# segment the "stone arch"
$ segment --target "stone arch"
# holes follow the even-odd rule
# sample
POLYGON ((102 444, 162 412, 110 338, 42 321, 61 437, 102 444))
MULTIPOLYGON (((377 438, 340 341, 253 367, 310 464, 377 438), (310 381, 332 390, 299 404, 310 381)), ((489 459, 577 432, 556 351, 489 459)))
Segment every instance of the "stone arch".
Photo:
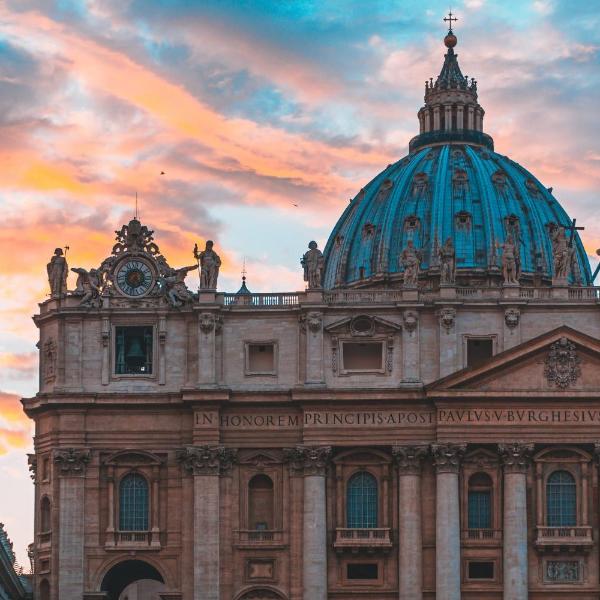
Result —
POLYGON ((169 583, 162 570, 154 562, 144 557, 144 560, 136 558, 133 559, 125 558, 116 559, 110 566, 103 571, 104 574, 100 577, 99 587, 101 592, 106 592, 108 600, 119 600, 122 593, 129 585, 137 581, 148 580, 152 580, 168 586, 169 583))
POLYGON ((278 589, 271 586, 262 586, 256 587, 247 588, 239 592, 234 598, 234 600, 287 600, 287 596, 278 589))

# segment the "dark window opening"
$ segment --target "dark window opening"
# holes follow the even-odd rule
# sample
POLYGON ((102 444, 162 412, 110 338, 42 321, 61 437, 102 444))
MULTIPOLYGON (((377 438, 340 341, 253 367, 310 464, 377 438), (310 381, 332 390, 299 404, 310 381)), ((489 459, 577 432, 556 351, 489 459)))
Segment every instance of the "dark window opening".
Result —
POLYGON ((467 339, 467 367, 478 367, 493 357, 493 340, 490 338, 474 339, 467 339))
POLYGON ((347 563, 347 579, 362 580, 374 580, 378 579, 378 563, 347 563))
POLYGON ((40 512, 41 530, 42 534, 51 531, 52 527, 51 520, 51 504, 49 498, 45 496, 42 498, 40 512))
POLYGON ((343 345, 343 366, 344 370, 355 371, 369 371, 382 370, 383 358, 382 354, 383 346, 382 342, 345 342, 343 345))
POLYGON ((116 374, 122 375, 137 374, 147 375, 152 374, 153 350, 153 326, 122 326, 116 328, 116 374))
POLYGON ((468 562, 468 579, 479 579, 494 580, 494 562, 468 562))
POLYGON ((249 529, 260 530, 266 530, 273 529, 274 497, 274 488, 272 479, 264 474, 258 474, 251 479, 248 486, 248 495, 249 529))
POLYGON ((247 348, 248 356, 248 371, 254 373, 273 374, 275 371, 275 349, 274 344, 248 344, 247 348))
POLYGON ((491 529, 492 525, 492 490, 493 484, 491 478, 485 473, 476 473, 470 477, 469 481, 468 498, 468 529, 491 529))
POLYGON ((43 459, 42 464, 42 480, 45 481, 49 481, 50 477, 50 464, 49 457, 48 459, 47 457, 43 459))

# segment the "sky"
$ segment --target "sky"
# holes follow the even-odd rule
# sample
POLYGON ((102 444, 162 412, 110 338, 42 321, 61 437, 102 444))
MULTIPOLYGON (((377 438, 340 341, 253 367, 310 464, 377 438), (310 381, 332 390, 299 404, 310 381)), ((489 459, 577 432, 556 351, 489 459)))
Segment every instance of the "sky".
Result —
MULTIPOLYGON (((68 247, 69 266, 95 267, 110 253, 116 230, 133 216, 137 192, 140 220, 155 230, 156 241, 172 266, 191 265, 193 243, 213 239, 223 262, 218 286, 225 291, 238 290, 244 261, 251 291, 295 291, 304 288, 299 260, 311 238, 322 247, 349 198, 389 164, 407 155, 409 139, 418 133, 417 109, 422 105, 425 79, 437 76, 443 61, 447 1, 397 0, 0 0, 0 271, 2 275, 0 291, 0 458, 0 513, 22 564, 32 535, 33 489, 26 466, 26 453, 32 449, 32 428, 20 408, 19 397, 34 395, 37 388, 37 331, 30 318, 48 293, 45 266, 55 247, 68 247)), ((581 236, 593 264, 600 241, 600 151, 597 100, 600 96, 600 0, 459 0, 454 3, 459 60, 463 73, 477 78, 480 102, 486 111, 484 130, 494 137, 496 149, 531 170, 585 229, 581 236)), ((197 288, 197 271, 187 278, 189 288, 197 288)))

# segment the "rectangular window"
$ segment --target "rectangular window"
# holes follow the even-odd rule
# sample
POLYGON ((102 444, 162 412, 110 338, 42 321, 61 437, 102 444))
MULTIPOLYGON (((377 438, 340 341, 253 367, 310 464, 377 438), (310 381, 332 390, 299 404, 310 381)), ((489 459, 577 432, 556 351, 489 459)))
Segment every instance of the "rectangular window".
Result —
POLYGON ((469 338, 467 341, 467 367, 478 367, 493 357, 493 339, 489 338, 469 338))
POLYGON ((118 375, 151 375, 153 364, 153 326, 119 326, 115 328, 115 373, 118 375))
POLYGON ((259 374, 266 375, 276 375, 276 347, 274 343, 270 342, 264 343, 250 343, 246 344, 246 374, 250 374, 255 375, 259 374))
POLYGON ((470 561, 468 564, 468 579, 483 580, 494 580, 494 563, 490 561, 481 562, 477 561, 470 561))
POLYGON ((491 528, 491 493, 488 491, 469 491, 468 496, 468 529, 487 529, 491 528))
POLYGON ((342 342, 342 350, 343 370, 357 372, 383 372, 383 342, 342 342))
POLYGON ((378 563, 347 563, 347 580, 378 580, 378 563))

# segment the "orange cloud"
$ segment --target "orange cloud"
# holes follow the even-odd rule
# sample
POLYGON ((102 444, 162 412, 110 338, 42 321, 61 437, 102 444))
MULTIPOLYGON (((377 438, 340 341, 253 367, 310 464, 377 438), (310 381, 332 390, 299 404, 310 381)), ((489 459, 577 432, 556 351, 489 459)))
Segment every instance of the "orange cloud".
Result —
POLYGON ((11 450, 16 449, 24 449, 30 446, 31 442, 32 428, 32 423, 23 413, 18 395, 0 392, 0 455, 5 454, 11 450))

